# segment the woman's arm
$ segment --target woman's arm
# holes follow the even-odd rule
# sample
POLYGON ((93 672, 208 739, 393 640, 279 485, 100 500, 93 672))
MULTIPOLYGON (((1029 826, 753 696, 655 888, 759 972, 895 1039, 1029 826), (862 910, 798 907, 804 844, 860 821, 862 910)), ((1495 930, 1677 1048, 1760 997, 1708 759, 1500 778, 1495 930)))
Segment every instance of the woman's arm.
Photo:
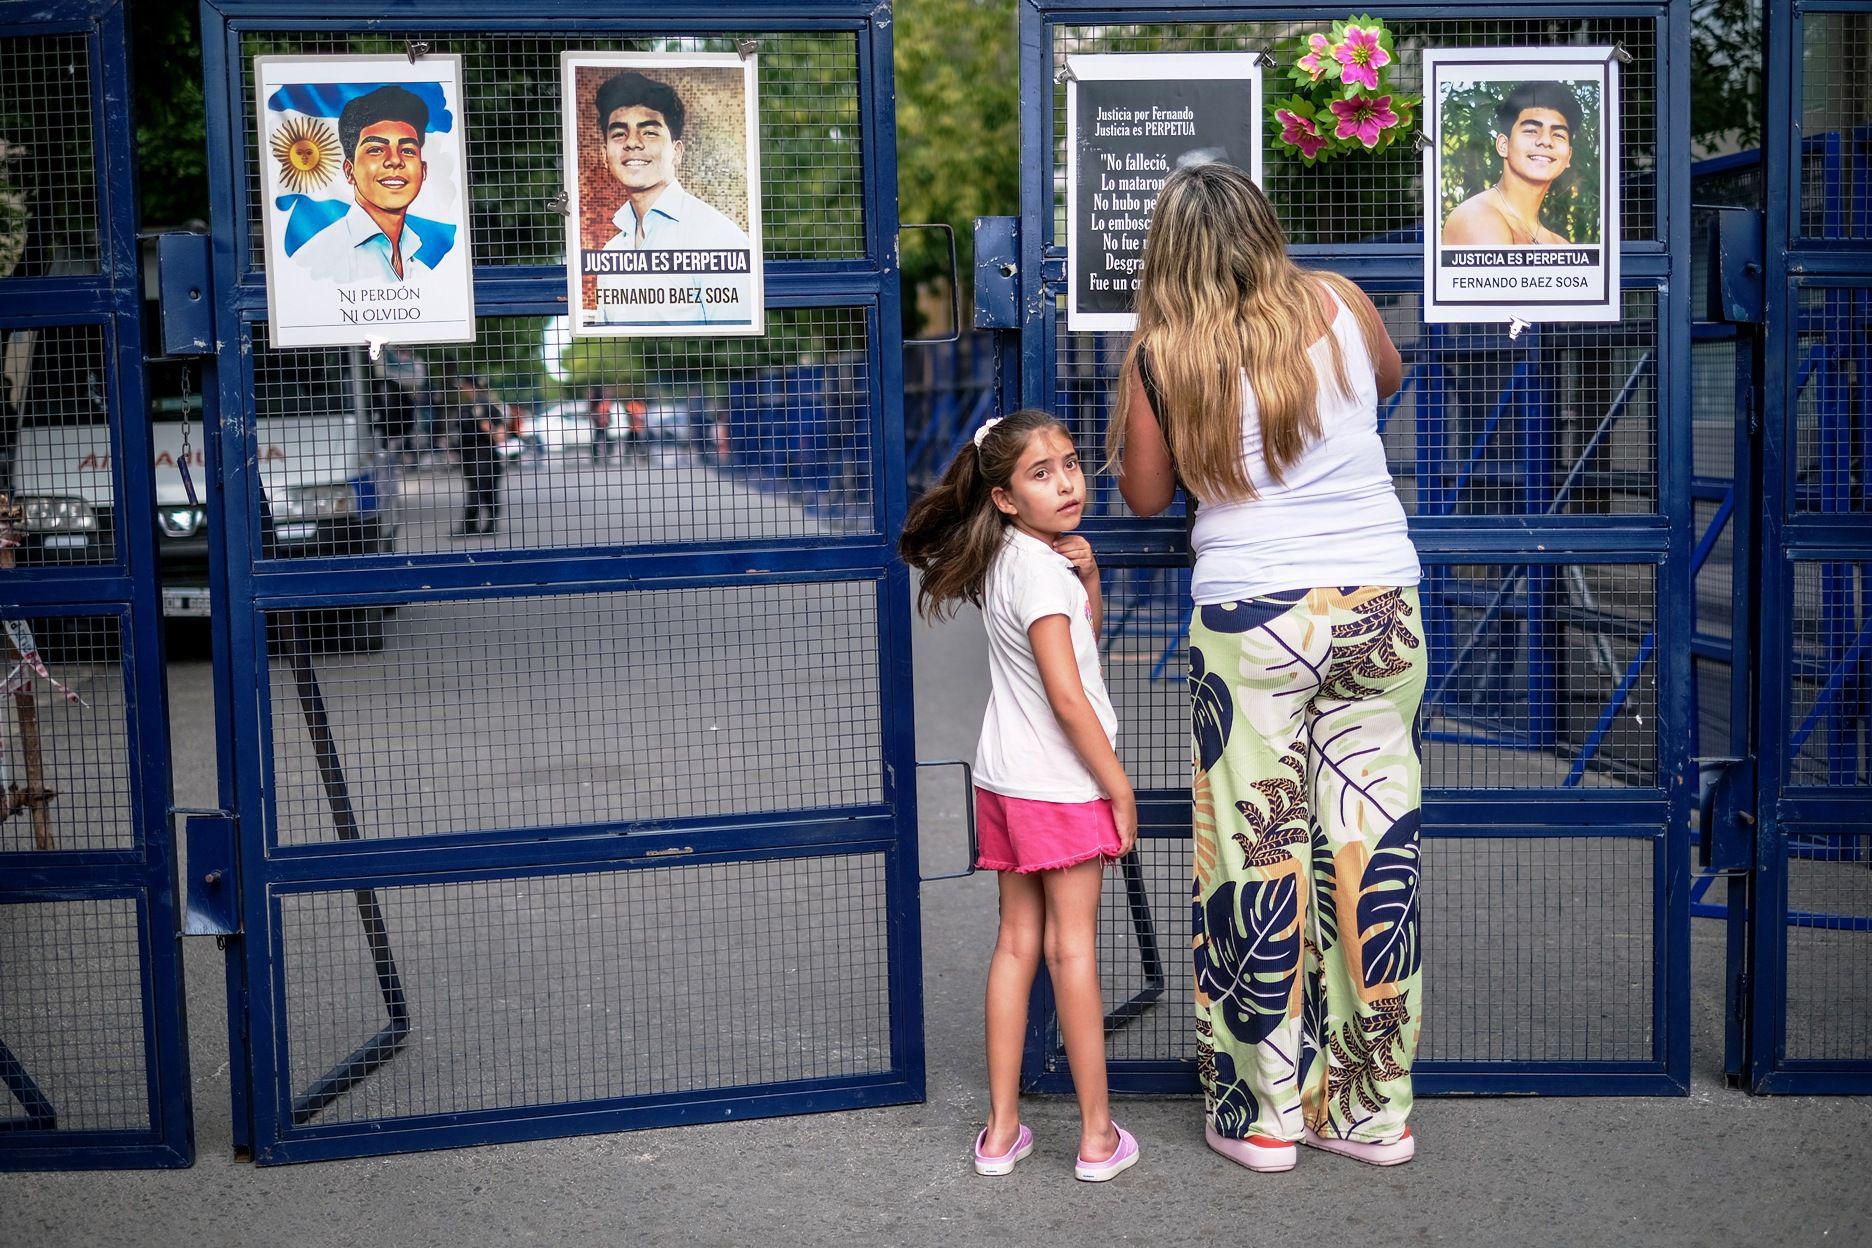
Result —
POLYGON ((1119 490, 1128 507, 1140 517, 1154 516, 1165 510, 1174 499, 1176 479, 1168 447, 1141 380, 1134 369, 1124 377, 1126 434, 1124 448, 1118 468, 1119 490))
POLYGON ((1130 782, 1083 688, 1070 635, 1068 618, 1056 613, 1036 620, 1027 630, 1050 706, 1064 734, 1111 803, 1123 853, 1130 852, 1138 832, 1136 799, 1130 782))
POLYGON ((1347 302, 1359 323, 1374 369, 1377 393, 1380 400, 1387 399, 1401 388, 1403 373, 1401 356, 1373 302, 1363 289, 1339 275, 1331 275, 1331 284, 1347 302))

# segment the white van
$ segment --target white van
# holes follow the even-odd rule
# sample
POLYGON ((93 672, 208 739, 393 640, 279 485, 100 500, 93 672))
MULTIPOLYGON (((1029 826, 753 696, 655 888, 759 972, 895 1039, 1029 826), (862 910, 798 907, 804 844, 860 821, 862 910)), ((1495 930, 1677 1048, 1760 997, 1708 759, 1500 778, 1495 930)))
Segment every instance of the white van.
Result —
MULTIPOLYGON (((260 479, 274 521, 268 555, 367 555, 394 551, 398 488, 394 457, 386 453, 372 423, 363 387, 347 387, 300 408, 315 414, 261 415, 257 423, 256 450, 260 479)), ((12 493, 24 505, 26 537, 17 557, 22 565, 62 565, 111 561, 117 524, 107 415, 98 378, 66 374, 25 388, 12 455, 12 493)), ((207 471, 198 397, 185 397, 180 363, 158 361, 147 368, 157 511, 147 522, 156 526, 165 615, 180 617, 208 616, 207 471), (191 427, 187 457, 195 489, 193 501, 182 474, 185 414, 191 427)), ((51 359, 70 359, 78 354, 54 341, 34 344, 51 359)), ((356 643, 368 647, 382 632, 380 620, 365 623, 356 643)))

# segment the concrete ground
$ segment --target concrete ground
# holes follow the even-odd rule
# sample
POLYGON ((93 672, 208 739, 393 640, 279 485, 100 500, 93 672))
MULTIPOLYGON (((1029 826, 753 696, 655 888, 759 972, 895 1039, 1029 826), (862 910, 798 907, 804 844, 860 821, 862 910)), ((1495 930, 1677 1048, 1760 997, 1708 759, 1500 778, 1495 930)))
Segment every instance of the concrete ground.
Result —
MULTIPOLYGON (((985 1181, 967 1170, 967 1145, 987 1106, 980 1069, 979 1000, 993 925, 993 879, 984 876, 926 886, 923 897, 929 1101, 924 1105, 264 1169, 231 1160, 221 959, 211 942, 190 941, 186 958, 199 1161, 191 1171, 0 1176, 0 1244, 45 1248, 119 1241, 143 1245, 637 1243, 749 1244, 1091 1242, 1291 1242, 1319 1238, 1379 1243, 1586 1245, 1847 1244, 1872 1243, 1872 1098, 1754 1098, 1726 1087, 1721 1077, 1721 929, 1700 920, 1693 937, 1695 1070, 1691 1096, 1672 1099, 1440 1099, 1421 1102, 1414 1121, 1423 1152, 1413 1165, 1388 1172, 1309 1152, 1290 1175, 1254 1176, 1217 1158, 1202 1145, 1199 1105, 1191 1099, 1125 1100, 1118 1116, 1142 1141, 1143 1163, 1106 1187, 1076 1184, 1070 1175, 1076 1116, 1070 1099, 1030 1097, 1026 1110, 1040 1149, 1013 1177, 985 1181)), ((919 756, 964 758, 971 752, 986 680, 977 621, 970 617, 917 632, 919 756)), ((212 715, 207 663, 197 656, 171 664, 179 805, 212 805, 213 759, 202 731, 212 715)), ((923 786, 925 870, 949 870, 962 859, 959 785, 940 774, 923 786)))

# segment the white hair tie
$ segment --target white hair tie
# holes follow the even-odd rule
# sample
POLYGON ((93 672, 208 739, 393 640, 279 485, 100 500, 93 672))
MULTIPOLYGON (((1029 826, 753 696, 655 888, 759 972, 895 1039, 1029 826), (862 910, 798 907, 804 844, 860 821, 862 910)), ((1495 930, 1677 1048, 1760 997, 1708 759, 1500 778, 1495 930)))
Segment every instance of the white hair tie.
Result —
POLYGON ((986 420, 983 424, 973 435, 973 445, 979 450, 990 431, 1001 422, 1002 417, 993 417, 986 420))

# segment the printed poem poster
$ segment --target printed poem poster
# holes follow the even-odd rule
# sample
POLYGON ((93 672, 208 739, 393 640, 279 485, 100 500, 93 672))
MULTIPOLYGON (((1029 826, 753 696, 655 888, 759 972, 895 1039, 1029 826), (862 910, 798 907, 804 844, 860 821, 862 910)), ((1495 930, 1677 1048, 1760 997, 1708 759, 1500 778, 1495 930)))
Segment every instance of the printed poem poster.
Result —
POLYGON ((1127 331, 1133 327, 1132 299, 1156 196, 1171 172, 1185 165, 1215 160, 1233 164, 1261 181, 1261 86, 1258 54, 1121 54, 1076 56, 1067 58, 1069 331, 1127 331))

